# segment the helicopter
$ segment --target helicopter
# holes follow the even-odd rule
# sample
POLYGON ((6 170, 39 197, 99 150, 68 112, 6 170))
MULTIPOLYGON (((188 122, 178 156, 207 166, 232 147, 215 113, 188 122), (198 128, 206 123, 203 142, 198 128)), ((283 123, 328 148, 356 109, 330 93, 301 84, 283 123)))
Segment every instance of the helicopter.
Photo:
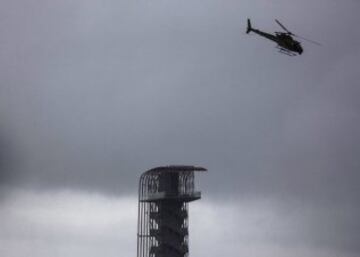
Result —
POLYGON ((251 26, 251 22, 249 18, 247 21, 247 28, 246 32, 247 34, 251 32, 253 32, 261 36, 273 41, 277 43, 277 47, 280 51, 280 53, 285 54, 291 56, 301 55, 303 53, 303 49, 300 42, 293 39, 293 36, 297 37, 315 44, 320 45, 319 43, 299 36, 294 34, 290 31, 282 24, 276 19, 275 18, 276 23, 286 32, 275 32, 275 34, 272 34, 268 33, 255 29, 251 26))

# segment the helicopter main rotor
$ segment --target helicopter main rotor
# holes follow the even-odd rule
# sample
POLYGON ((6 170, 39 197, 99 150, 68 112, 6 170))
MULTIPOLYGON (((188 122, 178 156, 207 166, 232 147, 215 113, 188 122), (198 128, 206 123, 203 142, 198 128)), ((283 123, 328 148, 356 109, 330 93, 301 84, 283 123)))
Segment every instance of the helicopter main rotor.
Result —
POLYGON ((275 19, 276 22, 288 35, 297 37, 301 39, 305 40, 311 43, 321 46, 321 44, 317 42, 306 38, 295 34, 288 30, 279 20, 275 19))
POLYGON ((295 35, 290 31, 282 24, 276 19, 275 18, 276 23, 285 31, 290 35, 295 35))

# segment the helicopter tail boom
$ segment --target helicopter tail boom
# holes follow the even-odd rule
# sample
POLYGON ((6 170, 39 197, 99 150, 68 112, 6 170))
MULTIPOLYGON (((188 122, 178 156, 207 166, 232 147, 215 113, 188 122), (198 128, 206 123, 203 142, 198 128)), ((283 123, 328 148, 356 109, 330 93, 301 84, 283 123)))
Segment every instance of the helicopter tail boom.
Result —
POLYGON ((247 28, 246 33, 248 34, 252 29, 250 19, 247 19, 247 28))

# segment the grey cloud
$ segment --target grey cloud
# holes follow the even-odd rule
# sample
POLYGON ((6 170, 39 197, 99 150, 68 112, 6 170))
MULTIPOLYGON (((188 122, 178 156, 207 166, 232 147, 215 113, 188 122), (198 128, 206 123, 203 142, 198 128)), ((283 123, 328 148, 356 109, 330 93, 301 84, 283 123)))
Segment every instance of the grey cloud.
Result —
POLYGON ((360 3, 353 1, 244 1, 171 1, 109 1, 102 3, 95 1, 64 1, 60 3, 11 1, 2 1, 0 11, 0 77, 0 112, 1 122, 0 147, 0 176, 3 185, 43 189, 73 188, 117 194, 136 194, 137 180, 141 172, 158 165, 171 164, 193 164, 206 166, 210 172, 200 178, 200 187, 210 199, 230 199, 236 206, 243 199, 279 199, 289 205, 293 202, 313 205, 317 214, 307 222, 316 222, 309 241, 320 242, 323 237, 327 245, 332 244, 358 251, 355 245, 358 221, 345 213, 359 213, 358 197, 359 143, 358 64, 360 35, 354 26, 359 22, 357 11, 360 3), (254 25, 268 31, 275 31, 279 29, 272 20, 277 17, 296 33, 323 43, 323 48, 304 43, 304 55, 292 59, 277 53, 273 43, 244 34, 245 22, 248 17, 252 18, 254 25), (335 224, 344 237, 344 241, 328 235, 327 224, 335 224), (323 220, 319 218, 329 210, 344 209, 344 215, 333 214, 323 220))
MULTIPOLYGON (((93 188, 109 191, 132 191, 139 173, 153 166, 171 163, 191 163, 204 165, 218 173, 222 172, 223 192, 236 191, 243 194, 308 194, 311 199, 318 186, 328 194, 335 186, 322 183, 322 176, 338 176, 335 170, 330 174, 328 168, 348 163, 346 179, 340 186, 347 192, 347 184, 354 180, 357 167, 354 159, 357 154, 356 139, 344 138, 358 127, 356 120, 356 103, 351 97, 357 95, 357 87, 352 86, 357 79, 354 64, 355 59, 340 59, 341 50, 331 43, 323 48, 307 45, 305 55, 299 58, 289 58, 278 55, 272 48, 272 43, 242 35, 246 17, 253 17, 256 25, 269 31, 277 29, 272 21, 275 15, 282 13, 281 19, 293 24, 292 28, 320 41, 343 38, 345 31, 340 29, 356 19, 351 8, 340 6, 335 10, 322 7, 323 16, 314 14, 325 1, 313 3, 313 10, 305 12, 303 4, 277 3, 273 5, 257 0, 253 5, 246 2, 229 2, 228 6, 212 0, 207 3, 163 3, 153 4, 122 2, 104 4, 78 1, 53 4, 43 3, 40 8, 30 5, 26 8, 19 3, 4 3, 2 33, 4 34, 2 72, 2 120, 12 128, 11 138, 16 138, 16 147, 25 154, 18 161, 18 182, 47 187, 62 186, 93 188), (296 13, 297 9, 306 16, 283 17, 296 13), (328 39, 325 33, 331 26, 334 34, 328 39), (345 17, 336 20, 330 19, 334 13, 345 17), (265 15, 265 7, 274 11, 265 15), (342 150, 331 152, 335 145, 342 150), (310 186, 310 191, 301 189, 310 186)), ((210 175, 206 185, 211 186, 219 181, 217 175, 210 175)), ((356 53, 356 33, 352 33, 350 43, 356 53)))

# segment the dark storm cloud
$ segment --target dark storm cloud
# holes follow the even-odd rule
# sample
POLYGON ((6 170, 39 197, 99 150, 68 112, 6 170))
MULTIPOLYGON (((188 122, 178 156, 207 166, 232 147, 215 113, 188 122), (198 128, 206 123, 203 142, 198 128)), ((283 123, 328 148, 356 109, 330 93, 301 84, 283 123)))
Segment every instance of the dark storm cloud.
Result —
MULTIPOLYGON (((20 182, 43 186, 77 186, 111 190, 133 186, 140 172, 153 166, 171 163, 191 163, 207 165, 210 169, 224 173, 223 182, 228 189, 252 194, 309 192, 302 187, 310 188, 309 198, 320 188, 328 193, 339 185, 346 191, 347 183, 355 180, 357 149, 356 138, 346 138, 359 127, 353 116, 344 116, 351 107, 356 117, 356 101, 347 98, 358 94, 357 87, 352 86, 357 79, 355 59, 349 59, 330 41, 345 37, 342 28, 355 20, 352 9, 329 2, 329 9, 319 7, 327 1, 316 2, 305 12, 304 5, 282 2, 266 3, 261 1, 221 4, 216 1, 185 3, 100 3, 96 1, 30 4, 24 6, 17 1, 3 3, 1 31, 4 36, 2 43, 2 104, 3 121, 11 125, 19 148, 26 153, 19 161, 21 167, 17 170, 20 182), (271 19, 280 15, 292 28, 325 43, 323 48, 305 44, 306 55, 299 58, 285 58, 272 51, 273 43, 243 35, 245 17, 252 17, 255 25, 270 31, 278 29, 271 19), (343 182, 339 182, 338 165, 346 164, 351 166, 343 168, 347 174, 343 182), (330 26, 334 34, 329 39, 322 31, 328 32, 330 26), (324 176, 335 182, 327 184, 322 181, 324 176), (331 20, 337 13, 343 19, 331 20), (323 15, 311 15, 316 9, 323 15)), ((356 53, 359 35, 353 32, 349 43, 356 53)), ((216 175, 207 179, 210 185, 219 180, 216 175)))
POLYGON ((15 177, 18 175, 17 164, 18 159, 21 158, 21 151, 14 147, 15 143, 13 140, 12 133, 4 128, 7 126, 2 126, 0 134, 0 197, 2 192, 2 187, 9 184, 16 183, 17 178, 15 177))
MULTIPOLYGON (((223 181, 227 188, 245 193, 287 193, 309 187, 311 197, 318 186, 327 193, 339 183, 346 192, 347 183, 357 178, 355 157, 359 151, 355 140, 348 137, 360 126, 356 116, 356 100, 347 98, 359 93, 357 87, 352 86, 357 79, 355 59, 346 59, 330 40, 344 37, 342 27, 347 27, 349 21, 354 21, 352 8, 340 7, 335 11, 336 2, 329 2, 330 9, 320 8, 321 16, 305 12, 303 4, 269 3, 256 1, 251 5, 245 2, 223 5, 215 1, 186 3, 136 3, 65 2, 61 4, 40 3, 23 6, 21 2, 3 2, 1 31, 3 35, 2 46, 2 107, 3 121, 11 125, 19 147, 27 154, 19 161, 21 167, 16 171, 23 182, 37 185, 80 186, 116 190, 134 185, 140 172, 155 165, 171 163, 188 163, 203 164, 224 174, 223 181), (284 58, 273 51, 271 42, 243 35, 244 21, 247 16, 254 18, 254 24, 270 31, 277 29, 271 18, 280 13, 293 17, 279 17, 290 23, 292 28, 329 44, 322 48, 306 44, 305 56, 298 58, 284 58), (338 166, 345 164, 346 180, 339 182, 338 166), (329 39, 324 35, 332 25, 333 36, 329 39), (335 182, 327 184, 322 181, 324 176, 335 182), (330 20, 337 12, 343 19, 330 20), (354 116, 347 116, 347 108, 353 109, 354 116), (262 8, 270 8, 274 13, 268 14, 262 8)), ((356 53, 359 34, 351 33, 352 47, 356 53)), ((312 4, 314 14, 325 1, 312 4)), ((211 184, 218 181, 217 175, 207 181, 211 184)))
POLYGON ((0 181, 2 182, 7 179, 9 175, 7 170, 8 168, 7 166, 9 149, 7 148, 9 148, 6 143, 2 142, 1 143, 2 139, 0 142, 0 181))
MULTIPOLYGON (((359 3, 355 1, 208 1, 64 1, 56 3, 45 1, 2 1, 0 11, 0 107, 1 129, 7 131, 0 134, 0 175, 3 182, 21 187, 48 189, 68 187, 104 192, 134 194, 140 173, 154 166, 172 164, 193 164, 206 166, 211 172, 200 178, 202 191, 214 199, 230 199, 233 205, 245 199, 276 199, 284 202, 284 209, 304 204, 306 210, 313 210, 306 224, 313 224, 314 229, 306 227, 301 239, 358 251, 357 243, 359 204, 359 133, 360 129, 358 71, 360 33, 354 28, 359 22, 359 3), (280 30, 272 20, 277 17, 290 29, 299 34, 321 42, 323 47, 303 43, 305 51, 301 57, 292 58, 278 54, 273 43, 255 36, 245 35, 245 20, 251 17, 255 27, 271 32, 280 30), (335 228, 342 235, 339 241, 328 228, 335 228), (335 209, 345 209, 340 214, 335 209)), ((295 236, 292 241, 301 240, 295 236)))

